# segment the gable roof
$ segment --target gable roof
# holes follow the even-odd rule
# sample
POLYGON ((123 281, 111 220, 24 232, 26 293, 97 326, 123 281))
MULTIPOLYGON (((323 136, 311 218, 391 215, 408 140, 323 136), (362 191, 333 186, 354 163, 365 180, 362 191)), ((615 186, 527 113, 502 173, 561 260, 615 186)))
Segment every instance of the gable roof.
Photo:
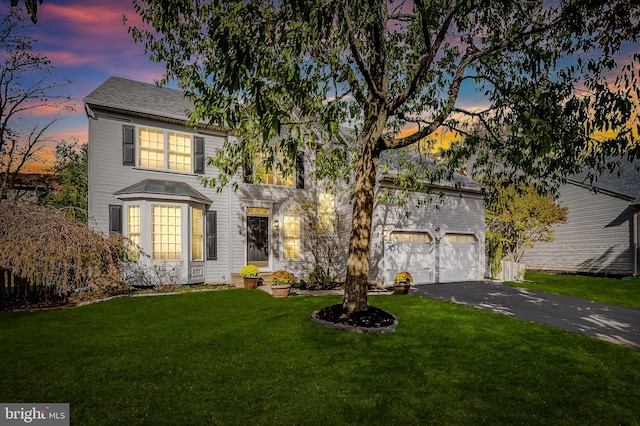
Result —
POLYGON ((640 205, 640 170, 636 169, 640 166, 640 161, 630 162, 623 158, 619 158, 619 170, 614 170, 613 172, 605 171, 600 174, 592 185, 589 183, 587 170, 581 173, 573 176, 568 179, 572 183, 587 187, 592 186, 598 190, 633 201, 632 205, 640 205))
POLYGON ((119 77, 111 76, 82 100, 88 105, 113 111, 132 113, 138 113, 143 115, 168 118, 180 121, 188 120, 187 112, 193 110, 194 106, 184 95, 182 91, 157 86, 153 84, 139 82, 119 77))

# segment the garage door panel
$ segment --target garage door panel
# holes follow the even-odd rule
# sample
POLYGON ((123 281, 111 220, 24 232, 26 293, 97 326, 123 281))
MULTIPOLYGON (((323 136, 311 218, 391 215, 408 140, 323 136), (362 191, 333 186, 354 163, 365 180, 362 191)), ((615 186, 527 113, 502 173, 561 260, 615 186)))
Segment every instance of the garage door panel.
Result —
POLYGON ((441 243, 440 270, 440 282, 455 282, 472 280, 476 280, 476 268, 478 256, 477 253, 477 241, 473 235, 455 234, 447 234, 441 243))
POLYGON ((396 273, 402 271, 407 271, 414 277, 414 283, 428 283, 434 281, 433 275, 435 260, 435 255, 432 243, 427 233, 410 233, 404 232, 402 233, 394 233, 385 242, 385 264, 384 279, 386 284, 392 284, 396 273))

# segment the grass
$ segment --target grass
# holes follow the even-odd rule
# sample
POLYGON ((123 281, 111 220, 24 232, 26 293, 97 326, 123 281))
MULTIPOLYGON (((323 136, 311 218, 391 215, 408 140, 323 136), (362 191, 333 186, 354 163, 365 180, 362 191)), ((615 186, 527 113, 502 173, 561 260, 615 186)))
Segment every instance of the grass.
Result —
POLYGON ((527 272, 524 279, 533 283, 505 282, 505 284, 553 293, 576 297, 589 300, 637 309, 640 309, 640 278, 628 280, 609 278, 573 275, 557 275, 527 272))
POLYGON ((339 296, 274 299, 262 291, 239 289, 165 296, 124 298, 73 309, 0 314, 0 402, 70 402, 72 424, 83 425, 175 425, 307 424, 312 425, 380 424, 636 424, 640 421, 640 351, 556 329, 458 305, 412 296, 373 296, 370 302, 399 316, 399 325, 395 334, 361 335, 325 328, 309 320, 312 311, 339 302, 339 296))

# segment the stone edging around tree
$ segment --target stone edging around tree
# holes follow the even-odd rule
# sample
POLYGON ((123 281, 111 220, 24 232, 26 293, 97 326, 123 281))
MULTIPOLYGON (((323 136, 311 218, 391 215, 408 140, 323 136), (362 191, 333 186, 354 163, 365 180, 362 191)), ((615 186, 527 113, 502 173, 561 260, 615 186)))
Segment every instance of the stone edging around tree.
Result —
POLYGON ((394 322, 390 326, 380 327, 370 327, 354 326, 326 321, 318 318, 318 311, 314 311, 311 316, 311 319, 315 322, 326 327, 341 330, 357 333, 368 334, 377 334, 382 333, 395 332, 398 324, 398 318, 394 315, 394 322))

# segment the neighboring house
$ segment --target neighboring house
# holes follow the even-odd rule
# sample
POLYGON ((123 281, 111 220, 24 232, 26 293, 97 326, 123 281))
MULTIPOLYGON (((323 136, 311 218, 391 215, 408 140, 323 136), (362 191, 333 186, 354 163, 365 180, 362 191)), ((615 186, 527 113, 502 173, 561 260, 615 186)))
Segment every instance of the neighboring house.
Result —
POLYGON ((640 206, 640 173, 636 169, 638 162, 632 163, 622 159, 620 174, 604 172, 594 184, 595 192, 585 182, 586 174, 574 176, 565 185, 560 188, 558 202, 569 208, 567 223, 554 225, 554 242, 538 243, 532 248, 526 251, 522 261, 528 270, 539 270, 556 272, 602 274, 621 276, 638 275, 640 267, 639 250, 640 230, 638 230, 640 206))
MULTIPOLYGON (((179 91, 111 76, 84 99, 89 125, 88 160, 89 211, 92 227, 105 233, 120 232, 141 249, 131 254, 155 267, 174 270, 188 283, 231 283, 245 263, 254 263, 266 274, 277 269, 286 269, 305 276, 314 268, 312 256, 305 251, 302 207, 307 199, 317 200, 322 212, 333 214, 337 211, 351 213, 347 198, 326 193, 313 178, 315 152, 301 152, 296 161, 296 172, 286 178, 257 164, 250 168, 262 178, 259 184, 239 182, 236 192, 230 186, 219 191, 202 186, 199 176, 214 177, 219 171, 205 166, 205 158, 212 155, 234 136, 227 130, 201 125, 196 128, 186 127, 187 113, 193 106, 179 91)), ((484 210, 480 188, 464 176, 457 175, 456 181, 436 188, 444 194, 438 209, 426 205, 408 217, 394 206, 382 203, 377 205, 374 214, 371 271, 370 277, 373 282, 391 284, 395 271, 408 270, 416 276, 416 282, 441 282, 483 278, 484 272, 484 210)), ((391 179, 381 175, 380 186, 394 190, 391 179)))
POLYGON ((0 196, 0 202, 8 202, 10 203, 17 202, 29 204, 34 204, 38 202, 38 196, 46 194, 51 190, 53 182, 53 176, 48 174, 28 173, 18 173, 6 189, 0 196))

